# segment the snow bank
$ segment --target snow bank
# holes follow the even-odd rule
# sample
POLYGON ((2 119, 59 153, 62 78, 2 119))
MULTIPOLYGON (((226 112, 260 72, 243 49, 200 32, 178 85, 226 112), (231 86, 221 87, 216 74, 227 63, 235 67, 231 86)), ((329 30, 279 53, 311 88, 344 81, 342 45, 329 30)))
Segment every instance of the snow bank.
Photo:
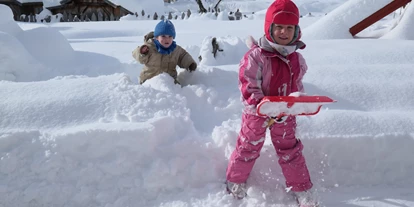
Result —
POLYGON ((92 76, 111 74, 115 72, 123 72, 119 69, 120 63, 116 59, 98 54, 94 54, 78 51, 75 52, 66 38, 60 33, 59 28, 48 27, 41 24, 31 27, 32 23, 27 30, 22 30, 16 22, 12 18, 11 11, 9 7, 0 4, 0 20, 0 44, 3 48, 0 52, 0 56, 4 58, 4 63, 0 67, 0 80, 17 81, 33 81, 46 80, 57 76, 86 74, 92 76))
POLYGON ((331 109, 326 114, 322 109, 321 116, 315 116, 310 119, 304 118, 300 128, 303 137, 313 138, 317 137, 360 136, 377 136, 383 134, 398 136, 413 132, 413 122, 409 121, 414 109, 414 99, 410 98, 414 96, 414 84, 412 80, 411 68, 414 60, 410 57, 414 57, 414 44, 408 41, 382 40, 358 40, 351 40, 309 41, 305 50, 301 51, 310 66, 307 73, 304 77, 305 92, 309 95, 317 95, 326 94, 338 102, 325 107, 331 109), (323 124, 321 118, 329 123, 329 127, 323 124), (381 47, 371 47, 376 42, 381 47), (386 83, 394 79, 392 86, 386 83), (355 126, 355 120, 363 121, 355 126), (311 52, 308 48, 318 48, 311 52), (318 55, 312 55, 316 50, 318 55))
POLYGON ((7 23, 7 22, 15 20, 13 18, 13 15, 14 17, 12 10, 7 6, 3 4, 0 4, 0 24, 7 23))
MULTIPOLYGON (((36 18, 37 22, 43 22, 40 20, 44 20, 46 17, 50 16, 51 18, 51 22, 58 22, 55 20, 57 20, 55 15, 53 15, 51 11, 45 7, 44 7, 42 11, 38 14, 36 14, 36 18)), ((60 22, 60 19, 59 20, 60 22)))
POLYGON ((27 30, 23 33, 19 34, 17 37, 20 41, 25 47, 28 51, 34 57, 42 63, 50 67, 54 67, 58 68, 62 66, 67 66, 76 64, 75 56, 75 52, 67 40, 56 28, 48 27, 40 27, 31 30, 27 30))
POLYGON ((30 131, 0 136, 1 145, 2 157, 0 164, 0 173, 3 178, 1 187, 8 190, 0 195, 1 204, 8 206, 75 206, 109 206, 157 206, 162 204, 164 199, 177 199, 181 193, 183 198, 204 196, 196 191, 205 187, 216 188, 220 185, 217 181, 222 173, 218 166, 224 164, 221 153, 205 144, 191 126, 191 122, 180 117, 167 116, 145 123, 125 123, 121 125, 111 124, 98 124, 69 128, 53 133, 40 133, 36 131, 30 131), (188 193, 187 189, 193 189, 193 193, 188 193), (166 130, 156 130, 161 128, 166 130))
POLYGON ((217 51, 215 58, 213 54, 213 50, 212 41, 213 37, 209 36, 204 38, 200 50, 200 56, 203 58, 200 62, 201 65, 208 65, 212 66, 217 65, 238 64, 243 56, 249 50, 243 40, 237 37, 228 36, 226 37, 216 37, 216 41, 220 47, 218 48, 224 51, 217 51))
MULTIPOLYGON (((216 18, 215 13, 209 13, 201 13, 203 14, 197 13, 192 13, 190 17, 189 16, 188 20, 198 20, 196 21, 203 20, 214 20, 218 19, 219 14, 216 18)), ((228 21, 228 18, 227 19, 228 21)))
POLYGON ((211 186, 217 189, 225 164, 222 153, 200 136, 194 126, 192 120, 199 120, 205 117, 195 113, 192 118, 188 107, 195 107, 190 111, 194 113, 199 106, 207 113, 211 113, 205 105, 195 103, 207 103, 207 99, 216 106, 221 105, 213 98, 215 93, 205 86, 189 86, 182 89, 178 86, 174 89, 177 94, 170 91, 171 81, 166 74, 149 80, 160 84, 153 87, 146 82, 144 86, 133 84, 126 75, 112 75, 94 78, 82 77, 67 77, 41 82, 19 83, 10 83, 0 82, 0 96, 9 98, 0 102, 0 124, 2 131, 0 135, 0 149, 1 153, 0 172, 4 184, 8 190, 0 195, 1 204, 7 206, 45 205, 54 206, 89 206, 92 202, 101 207, 110 202, 115 206, 127 206, 133 204, 139 206, 153 206, 160 205, 159 195, 164 198, 182 193, 186 196, 199 197, 198 191, 188 194, 188 189, 199 189, 211 186), (25 110, 15 110, 22 105, 26 105, 25 110), (29 159, 19 159, 27 155, 29 159), (165 84, 168 88, 158 87, 165 84))
MULTIPOLYGON (((165 74, 155 77, 142 85, 132 83, 129 76, 114 73, 125 66, 137 72, 138 64, 126 64, 107 70, 114 56, 131 60, 131 50, 141 42, 145 31, 154 27, 156 21, 142 21, 139 25, 141 31, 131 31, 137 23, 125 22, 105 22, 106 28, 100 23, 59 23, 62 33, 72 34, 71 44, 85 52, 77 51, 77 67, 56 67, 62 76, 63 70, 85 76, 66 76, 38 82, 0 82, 0 127, 0 206, 172 206, 287 206, 295 202, 285 192, 284 179, 273 147, 267 139, 248 181, 248 199, 236 200, 225 192, 224 183, 227 159, 235 146, 240 127, 242 106, 238 84, 238 63, 241 59, 229 46, 242 50, 241 41, 237 38, 221 38, 230 65, 211 66, 202 64, 192 73, 180 69, 179 79, 183 87, 172 84, 172 78, 165 74), (96 77, 85 77, 91 73, 96 77), (112 72, 108 77, 101 75, 112 72)), ((325 206, 387 206, 392 205, 413 206, 414 164, 413 156, 414 134, 413 45, 412 41, 351 39, 347 40, 315 40, 306 42, 308 47, 302 52, 309 66, 304 83, 307 94, 328 95, 339 102, 325 107, 316 117, 299 117, 297 134, 305 145, 304 152, 315 187, 324 198, 325 206), (379 190, 384 193, 377 197, 379 190)), ((263 32, 263 20, 257 21, 206 21, 202 22, 182 21, 176 26, 181 32, 179 42, 192 53, 206 46, 206 59, 212 61, 209 41, 198 46, 211 32, 224 37, 229 31, 215 29, 232 27, 231 34, 243 37, 252 32, 259 37, 263 32)), ((3 56, 14 64, 23 63, 31 56, 19 56, 29 52, 16 36, 4 32, 0 34, 0 51, 5 47, 3 56)), ((38 25, 21 23, 27 27, 38 25)))
POLYGON ((318 1, 310 0, 297 0, 295 2, 299 9, 300 13, 300 15, 304 16, 310 14, 308 13, 317 14, 323 14, 328 13, 332 11, 343 4, 343 3, 347 1, 335 0, 316 0, 318 1))
POLYGON ((134 103, 137 100, 143 99, 155 91, 150 89, 138 88, 138 93, 131 97, 127 94, 129 90, 134 90, 137 86, 132 85, 128 78, 120 75, 113 75, 111 76, 101 76, 97 78, 86 79, 87 77, 70 76, 58 78, 44 82, 16 83, 7 89, 1 92, 3 97, 11 97, 2 103, 2 117, 5 117, 0 122, 3 128, 7 128, 13 130, 19 129, 24 124, 30 129, 44 129, 56 127, 69 127, 75 125, 79 125, 96 122, 102 122, 127 121, 137 122, 160 116, 186 114, 188 113, 179 103, 172 93, 169 95, 161 93, 164 99, 158 99, 157 96, 150 96, 155 99, 134 103), (27 104, 26 112, 13 110, 16 102, 27 104), (9 96, 14 93, 18 93, 25 98, 18 100, 9 96), (165 112, 157 112, 159 105, 154 103, 159 103, 166 107, 165 112), (43 91, 42 95, 40 94, 33 94, 32 91, 43 91), (171 107, 176 106, 178 110, 169 110, 167 106, 171 107), (90 87, 91 85, 100 86, 94 89, 90 87), (63 80, 68 85, 60 85, 63 80), (123 107, 124 103, 130 106, 127 108, 123 107), (152 105, 155 111, 150 110, 152 105), (14 115, 19 118, 12 118, 14 115), (29 88, 32 90, 25 90, 29 88))
POLYGON ((350 0, 348 1, 329 13, 318 21, 311 25, 305 28, 303 32, 303 40, 314 39, 349 39, 353 38, 349 32, 349 28, 350 28, 362 20, 391 2, 391 0, 366 0, 362 2, 359 0, 350 0))
POLYGON ((14 20, 13 17, 14 16, 12 10, 8 6, 1 4, 0 5, 0 31, 3 32, 7 33, 10 35, 14 36, 22 32, 22 30, 17 24, 14 20))
POLYGON ((401 20, 399 22, 394 29, 387 33, 383 36, 380 38, 385 39, 397 39, 410 40, 414 40, 414 5, 413 3, 409 3, 405 9, 404 13, 401 20))
POLYGON ((27 52, 26 48, 14 37, 4 32, 0 32, 0 59, 3 61, 0 65, 0 80, 15 81, 29 81, 37 79, 40 71, 46 69, 36 60, 35 60, 31 54, 27 52))
POLYGON ((52 7, 60 5, 60 1, 62 0, 43 0, 43 6, 46 7, 52 7))
POLYGON ((33 59, 33 54, 29 53, 23 44, 15 36, 19 37, 19 36, 24 34, 23 30, 16 23, 13 18, 13 14, 10 8, 0 3, 0 59, 2 60, 2 64, 0 66, 0 80, 17 81, 29 81, 37 79, 40 71, 45 69, 34 57, 33 59))

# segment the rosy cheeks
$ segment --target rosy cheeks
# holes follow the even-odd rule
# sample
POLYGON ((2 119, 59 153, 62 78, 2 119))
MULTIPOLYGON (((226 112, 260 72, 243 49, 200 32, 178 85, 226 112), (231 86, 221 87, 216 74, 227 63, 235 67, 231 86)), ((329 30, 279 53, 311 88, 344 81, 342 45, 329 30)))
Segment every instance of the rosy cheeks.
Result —
POLYGON ((167 48, 171 45, 173 41, 173 37, 168 35, 161 35, 155 38, 161 43, 161 45, 167 48))
POLYGON ((293 25, 284 25, 274 24, 273 27, 272 35, 276 42, 281 45, 286 45, 290 43, 293 39, 295 30, 295 26, 293 25))

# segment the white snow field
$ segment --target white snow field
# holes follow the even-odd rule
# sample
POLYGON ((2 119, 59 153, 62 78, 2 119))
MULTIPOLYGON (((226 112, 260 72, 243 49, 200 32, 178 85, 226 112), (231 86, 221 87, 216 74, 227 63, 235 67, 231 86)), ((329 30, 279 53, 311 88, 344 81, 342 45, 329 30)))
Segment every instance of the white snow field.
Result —
MULTIPOLYGON (((248 49, 244 41, 250 35, 257 39, 263 34, 264 13, 271 0, 245 1, 232 0, 222 5, 229 11, 237 7, 250 16, 239 21, 227 21, 224 12, 217 17, 210 14, 199 15, 195 10, 197 6, 191 1, 165 5, 164 9, 185 10, 192 7, 194 16, 184 20, 173 20, 177 33, 176 42, 187 50, 196 61, 200 54, 203 58, 194 74, 178 68, 179 78, 184 87, 174 85, 168 75, 163 74, 139 85, 137 77, 143 67, 132 58, 132 50, 143 43, 143 36, 154 28, 158 21, 133 19, 126 17, 116 22, 44 23, 25 23, 13 21, 11 10, 0 4, 0 206, 9 207, 47 206, 52 207, 98 206, 107 207, 139 207, 236 206, 277 207, 295 206, 293 200, 285 191, 284 181, 273 147, 268 139, 248 181, 248 198, 238 201, 225 192, 225 172, 229 156, 234 148, 240 127, 242 106, 238 86, 238 63, 248 49), (215 59, 211 53, 210 41, 214 36, 223 50, 215 59)), ((299 117, 297 135, 305 145, 304 152, 314 185, 324 207, 414 207, 414 13, 414 4, 410 4, 403 10, 398 10, 365 30, 356 39, 347 32, 350 27, 392 0, 335 0, 323 1, 295 0, 304 15, 300 22, 307 47, 301 51, 309 67, 304 79, 305 90, 308 95, 326 95, 338 102, 323 107, 319 114, 309 117, 299 117)), ((127 4, 150 7, 147 3, 123 0, 127 4)))

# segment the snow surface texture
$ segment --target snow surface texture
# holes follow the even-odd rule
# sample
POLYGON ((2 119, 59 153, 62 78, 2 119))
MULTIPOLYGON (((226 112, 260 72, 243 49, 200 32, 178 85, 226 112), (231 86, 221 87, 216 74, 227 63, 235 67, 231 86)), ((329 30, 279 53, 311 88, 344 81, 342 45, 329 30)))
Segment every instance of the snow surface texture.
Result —
POLYGON ((402 18, 401 16, 400 24, 395 25, 395 27, 393 30, 381 37, 383 39, 397 39, 410 40, 414 40, 414 29, 413 31, 414 25, 414 17, 413 19, 414 13, 414 7, 413 3, 409 3, 405 8, 404 12, 402 18))
POLYGON ((213 37, 209 36, 203 40, 200 50, 200 55, 202 58, 200 64, 205 65, 213 66, 218 65, 222 65, 233 64, 239 62, 242 58, 248 49, 248 48, 243 40, 239 38, 230 36, 224 37, 220 37, 216 38, 216 41, 219 46, 219 49, 214 58, 212 42, 213 37))
MULTIPOLYGON (((211 21, 201 18, 197 20, 174 21, 177 33, 176 41, 196 59, 200 54, 205 61, 192 74, 178 68, 179 78, 184 87, 174 85, 169 75, 163 74, 138 85, 137 77, 143 66, 131 58, 131 51, 143 43, 143 36, 154 28, 158 21, 132 21, 42 24, 38 23, 17 23, 11 20, 9 7, 0 6, 0 89, 0 206, 216 206, 286 206, 294 203, 292 197, 285 193, 284 181, 273 147, 267 139, 248 181, 248 198, 240 201, 227 194, 224 189, 225 172, 228 157, 234 148, 240 127, 242 106, 238 86, 238 72, 239 56, 248 49, 242 43, 249 34, 257 38, 263 35, 263 18, 246 21, 211 21), (215 63, 208 49, 211 45, 208 40, 215 36, 224 50, 215 63), (51 41, 57 50, 45 45, 51 41), (61 50, 62 56, 51 53, 61 50)), ((366 31, 365 36, 394 33, 391 39, 340 39, 347 36, 344 27, 329 38, 318 40, 306 40, 307 48, 301 52, 310 66, 303 80, 307 95, 326 95, 339 102, 324 106, 320 113, 311 117, 299 117, 297 134, 306 146, 304 151, 315 188, 324 206, 346 207, 365 206, 388 207, 414 206, 414 159, 414 112, 414 59, 413 41, 400 38, 412 33, 414 27, 406 27, 412 7, 407 7, 404 15, 397 18, 388 17, 366 31)), ((324 17, 301 17, 301 27, 305 29, 318 26, 324 17)), ((372 1, 353 1, 354 9, 372 1)), ((329 25, 321 24, 319 30, 327 29, 329 25)))
POLYGON ((392 1, 393 0, 349 0, 339 7, 334 10, 323 17, 317 22, 304 30, 303 39, 307 40, 310 39, 353 39, 352 35, 348 32, 350 28, 373 13, 380 9, 392 1))

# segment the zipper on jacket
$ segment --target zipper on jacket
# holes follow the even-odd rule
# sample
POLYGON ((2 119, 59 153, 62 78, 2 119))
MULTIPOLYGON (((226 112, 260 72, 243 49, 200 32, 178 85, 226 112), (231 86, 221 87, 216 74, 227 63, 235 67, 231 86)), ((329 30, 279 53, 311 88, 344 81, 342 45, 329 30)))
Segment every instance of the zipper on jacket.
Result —
MULTIPOLYGON (((292 68, 290 64, 290 60, 286 58, 282 57, 281 57, 278 55, 276 55, 276 56, 288 65, 290 77, 289 83, 290 85, 290 93, 292 93, 292 92, 293 84, 292 86, 293 79, 292 68)), ((286 95, 286 89, 285 91, 285 97, 286 95)))

